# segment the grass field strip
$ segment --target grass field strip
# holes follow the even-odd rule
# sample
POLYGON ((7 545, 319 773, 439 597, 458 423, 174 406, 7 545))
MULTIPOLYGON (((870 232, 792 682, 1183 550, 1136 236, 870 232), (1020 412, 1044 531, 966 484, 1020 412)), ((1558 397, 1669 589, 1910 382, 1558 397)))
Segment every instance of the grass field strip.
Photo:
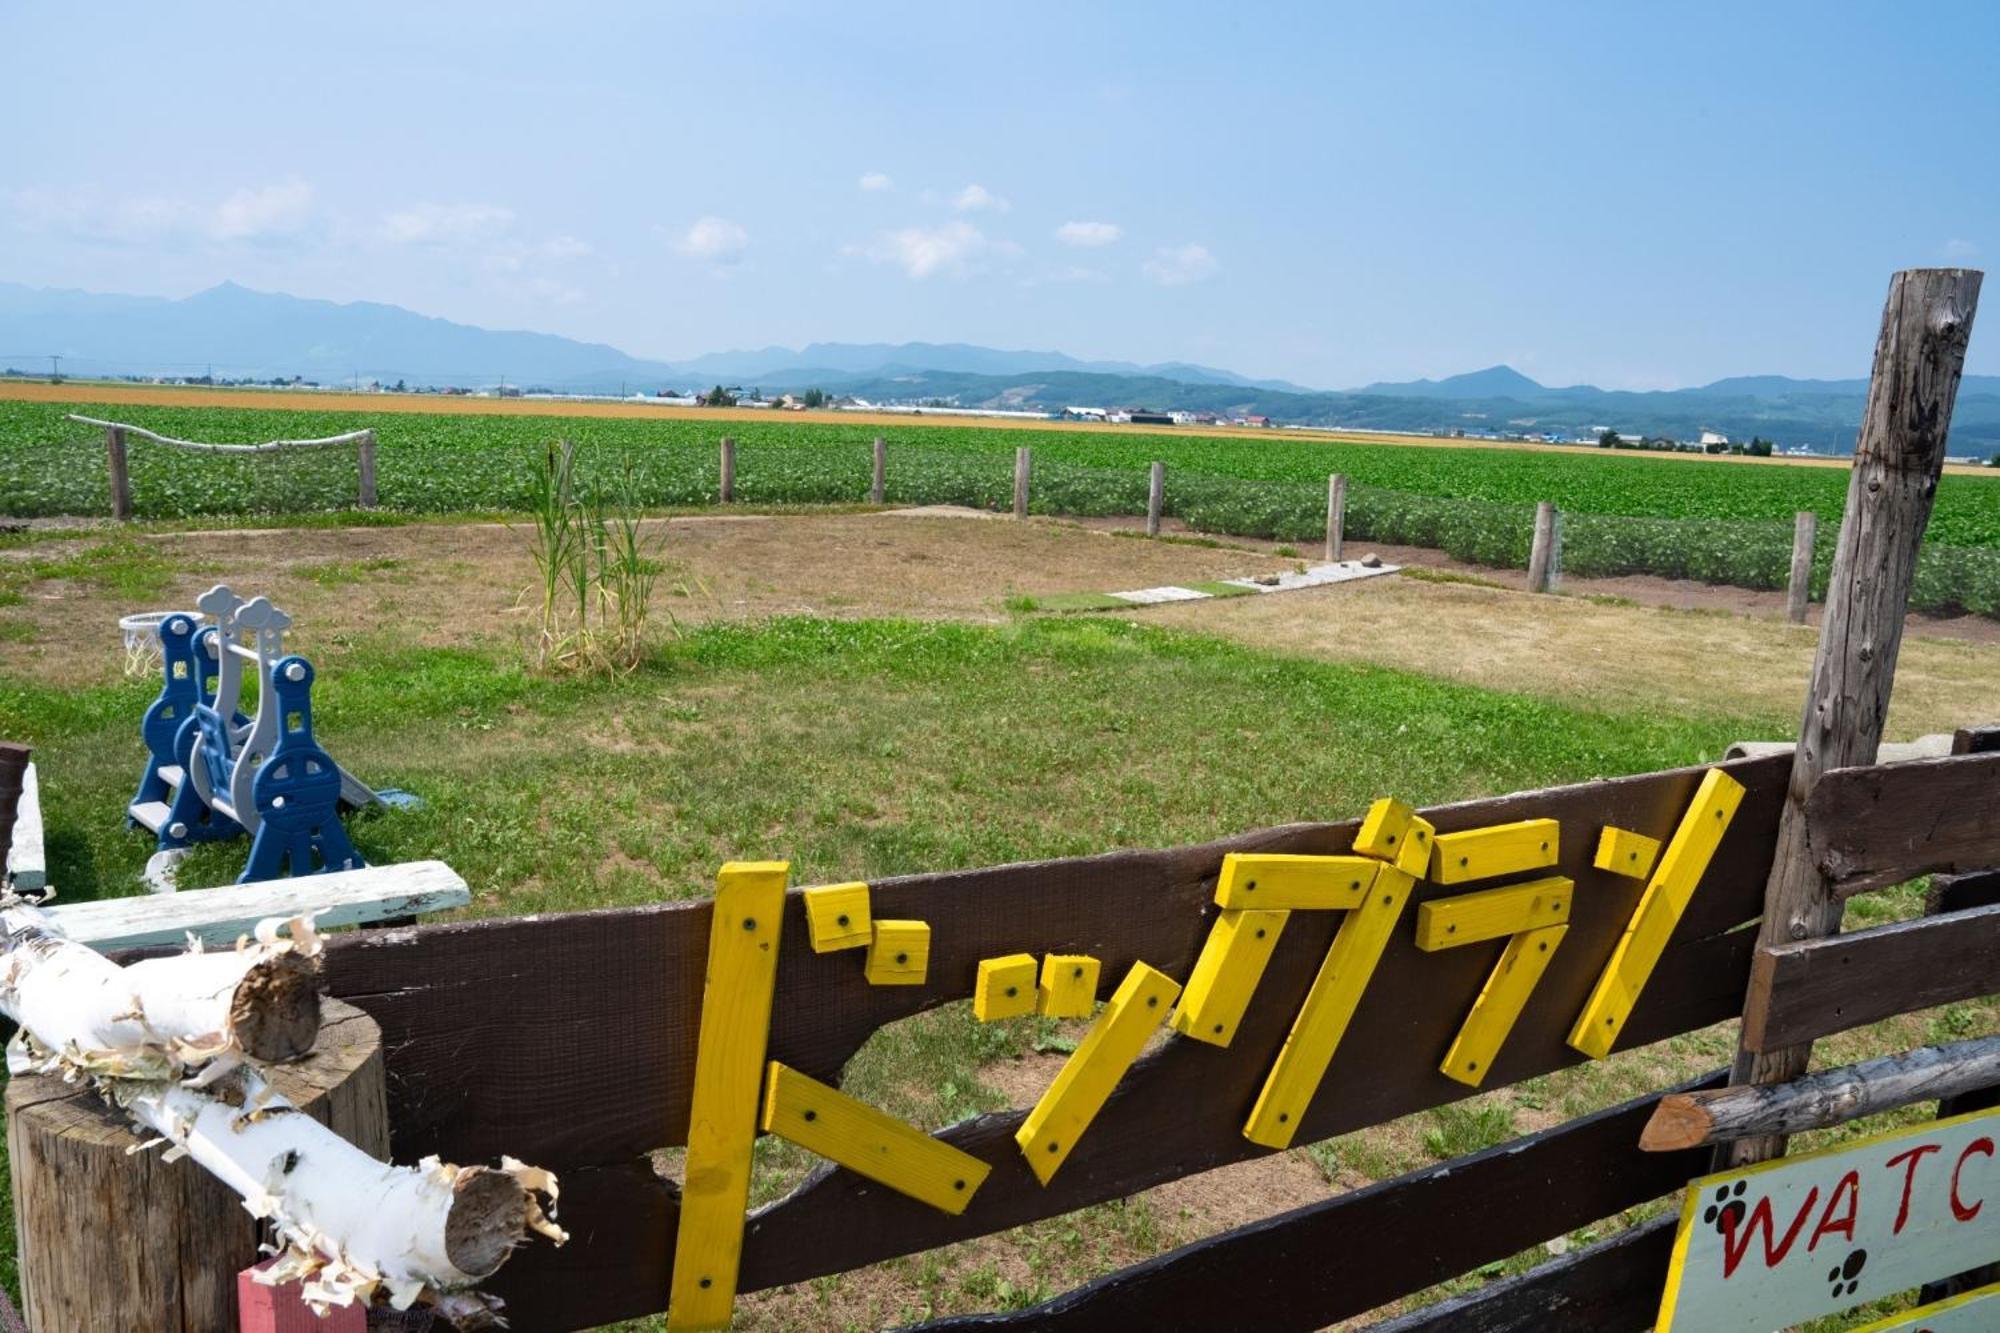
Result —
POLYGON ((1170 585, 1111 593, 1107 595, 1127 604, 1148 605, 1208 599, 1252 593, 1277 593, 1324 586, 1397 572, 1401 566, 1385 564, 1366 566, 1356 560, 1315 565, 1302 571, 1287 571, 1277 575, 1275 583, 1261 581, 1257 576, 1222 580, 1217 584, 1202 584, 1195 586, 1170 585))

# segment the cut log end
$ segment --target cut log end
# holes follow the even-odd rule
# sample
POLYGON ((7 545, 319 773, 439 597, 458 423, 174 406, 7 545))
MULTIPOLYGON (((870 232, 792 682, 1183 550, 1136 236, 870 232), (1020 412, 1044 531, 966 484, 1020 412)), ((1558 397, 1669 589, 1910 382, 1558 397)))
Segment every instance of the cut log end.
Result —
POLYGON ((262 1063, 286 1063, 303 1057, 312 1049, 320 1028, 322 975, 318 958, 289 949, 261 961, 248 970, 234 992, 230 1013, 232 1031, 245 1054, 262 1063))
POLYGON ((493 1168, 477 1167, 463 1170, 453 1187, 454 1196, 446 1222, 446 1256, 460 1272, 478 1280, 495 1272, 529 1231, 531 1201, 528 1191, 511 1173, 493 1168))
POLYGON ((1672 1094, 1662 1098, 1642 1132, 1640 1143, 1641 1151, 1656 1152, 1675 1151, 1694 1147, 1706 1142, 1712 1127, 1712 1118, 1696 1099, 1684 1094, 1672 1094))

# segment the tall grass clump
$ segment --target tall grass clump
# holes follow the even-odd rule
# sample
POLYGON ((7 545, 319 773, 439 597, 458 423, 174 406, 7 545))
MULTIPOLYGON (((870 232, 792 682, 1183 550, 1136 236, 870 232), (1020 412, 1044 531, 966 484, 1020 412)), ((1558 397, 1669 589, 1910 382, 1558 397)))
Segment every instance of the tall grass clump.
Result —
MULTIPOLYGON (((646 536, 629 469, 614 504, 595 483, 584 493, 577 484, 576 452, 570 440, 544 447, 532 485, 533 555, 538 575, 538 625, 531 655, 536 670, 624 675, 638 666, 644 655, 652 613, 652 594, 668 566, 660 556, 666 532, 646 536)), ((669 613, 669 628, 678 628, 669 613)))

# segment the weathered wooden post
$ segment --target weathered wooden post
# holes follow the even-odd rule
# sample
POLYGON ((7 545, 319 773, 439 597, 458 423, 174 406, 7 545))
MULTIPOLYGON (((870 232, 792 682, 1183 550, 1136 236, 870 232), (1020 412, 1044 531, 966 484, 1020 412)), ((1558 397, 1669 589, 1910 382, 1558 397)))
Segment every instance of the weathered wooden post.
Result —
POLYGON ((1556 508, 1552 502, 1544 501, 1537 504, 1528 574, 1528 590, 1533 593, 1548 593, 1553 586, 1558 538, 1558 520, 1556 508))
MULTIPOLYGON (((1816 781, 1829 769, 1874 763, 1887 711, 1919 547, 1933 507, 1982 276, 1968 269, 1899 271, 1890 282, 1821 628, 1767 890, 1758 947, 1827 936, 1837 932, 1843 906, 1806 842, 1805 803, 1816 781)), ((1761 1053, 1739 1048, 1734 1083, 1785 1083, 1805 1073, 1812 1050, 1808 1043, 1761 1053)), ((1729 1163, 1741 1166, 1783 1154, 1784 1136, 1738 1140, 1726 1155, 1729 1163)))
POLYGON ((1332 474, 1329 478, 1325 539, 1325 561, 1334 562, 1341 559, 1344 536, 1344 514, 1347 480, 1344 474, 1332 474))
POLYGON ((1163 461, 1153 461, 1150 468, 1149 489, 1146 532, 1149 537, 1159 536, 1163 508, 1165 467, 1163 461))
POLYGON ((872 477, 869 497, 870 503, 880 505, 885 503, 886 491, 886 442, 884 437, 878 436, 873 440, 872 455, 872 477))
POLYGON ((364 433, 359 442, 358 469, 358 506, 365 509, 374 508, 377 504, 376 459, 376 438, 372 429, 364 433))
POLYGON ((1787 617, 1792 624, 1805 623, 1810 597, 1810 585, 1816 538, 1817 518, 1814 511, 1798 511, 1795 516, 1795 530, 1788 584, 1787 617))
POLYGON ((130 520, 132 513, 132 504, 127 462, 126 433, 122 427, 113 426, 106 429, 106 442, 113 518, 120 520, 130 520))
POLYGON ((720 450, 720 467, 719 502, 724 504, 733 503, 735 471, 735 440, 726 436, 721 439, 720 450))
POLYGON ((1017 447, 1015 462, 1013 504, 1013 514, 1016 519, 1025 519, 1028 513, 1029 491, 1031 468, 1031 451, 1027 446, 1017 447))
MULTIPOLYGON (((237 1273, 257 1261, 261 1224, 246 1211, 239 1195, 191 1160, 170 1161, 158 1151, 141 1152, 128 1120, 87 1088, 65 1083, 56 1074, 12 1078, 6 1090, 9 1152, 25 1317, 33 1329, 155 1329, 167 1318, 174 1327, 223 1330, 237 1328, 237 1273)), ((354 1145, 378 1157, 388 1157, 388 1118, 380 1030, 366 1014, 338 1001, 326 1000, 317 1041, 305 1062, 267 1067, 268 1082, 283 1095, 354 1145)))

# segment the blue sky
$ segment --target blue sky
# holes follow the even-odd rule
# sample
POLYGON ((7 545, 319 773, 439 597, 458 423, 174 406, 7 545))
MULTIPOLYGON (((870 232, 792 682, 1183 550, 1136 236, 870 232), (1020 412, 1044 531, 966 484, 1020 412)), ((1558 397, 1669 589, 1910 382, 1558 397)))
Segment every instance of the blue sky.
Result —
MULTIPOLYGON (((805 341, 961 341, 1139 361, 1189 360, 1331 388, 1510 363, 1546 382, 1668 388, 1737 373, 1866 374, 1887 276, 1900 266, 1991 265, 2000 254, 2000 5, 964 5, 602 5, 76 6, 0 1, 0 281, 177 296, 225 279, 308 296, 386 301, 473 324, 554 331, 660 357, 805 341)), ((2000 328, 1976 330, 1968 369, 2000 373, 2000 328)))

